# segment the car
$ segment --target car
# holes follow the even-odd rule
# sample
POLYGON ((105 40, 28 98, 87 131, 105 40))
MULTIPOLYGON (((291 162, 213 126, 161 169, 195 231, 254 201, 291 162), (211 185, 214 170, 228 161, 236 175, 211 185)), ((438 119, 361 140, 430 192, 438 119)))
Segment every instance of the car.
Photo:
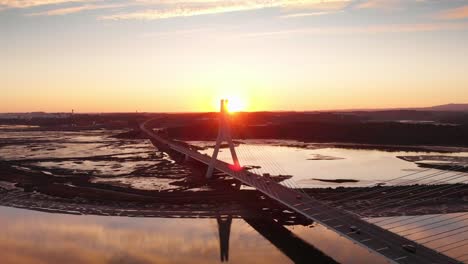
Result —
POLYGON ((352 232, 353 232, 357 234, 360 234, 361 232, 359 228, 355 226, 350 226, 351 233, 352 232))
POLYGON ((402 248, 407 251, 411 253, 416 253, 416 247, 413 245, 409 244, 405 244, 401 246, 403 247, 402 248))

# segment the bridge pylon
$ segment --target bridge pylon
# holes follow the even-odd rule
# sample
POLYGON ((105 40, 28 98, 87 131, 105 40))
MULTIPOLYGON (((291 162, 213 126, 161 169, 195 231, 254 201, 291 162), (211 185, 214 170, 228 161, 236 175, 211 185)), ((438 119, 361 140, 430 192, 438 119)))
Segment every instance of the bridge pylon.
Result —
POLYGON ((211 178, 212 176, 215 165, 217 158, 222 142, 227 142, 228 144, 235 168, 241 168, 239 162, 235 149, 234 143, 233 143, 231 135, 231 131, 229 115, 227 106, 228 100, 223 98, 220 103, 220 107, 219 128, 216 143, 211 160, 206 173, 206 178, 211 178))

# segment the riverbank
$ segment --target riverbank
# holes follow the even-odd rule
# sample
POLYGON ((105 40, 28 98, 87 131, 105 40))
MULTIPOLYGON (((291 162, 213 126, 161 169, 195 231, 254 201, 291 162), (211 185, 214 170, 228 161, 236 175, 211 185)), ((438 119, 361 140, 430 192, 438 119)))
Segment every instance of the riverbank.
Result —
MULTIPOLYGON (((214 181, 201 183, 208 186, 205 190, 185 191, 146 191, 114 186, 106 184, 95 184, 81 180, 72 182, 63 178, 53 179, 50 175, 33 172, 27 173, 14 168, 4 163, 0 163, 0 205, 5 206, 60 213, 132 216, 156 216, 162 213, 169 213, 183 217, 187 215, 193 217, 203 217, 217 211, 229 212, 234 215, 246 214, 252 207, 267 208, 272 211, 280 212, 285 209, 278 204, 267 199, 263 199, 260 193, 250 189, 236 190, 224 181, 214 181)), ((452 213, 468 211, 468 187, 464 184, 447 184, 443 185, 380 186, 352 188, 311 188, 302 190, 322 202, 348 210, 365 217, 374 217, 452 213)))

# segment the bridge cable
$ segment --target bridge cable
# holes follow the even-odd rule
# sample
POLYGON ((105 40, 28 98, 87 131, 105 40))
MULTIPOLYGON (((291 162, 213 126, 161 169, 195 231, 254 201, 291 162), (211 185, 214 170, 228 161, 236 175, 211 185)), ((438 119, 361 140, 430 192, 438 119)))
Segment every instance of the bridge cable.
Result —
MULTIPOLYGON (((370 233, 368 235, 372 236, 370 233)), ((294 181, 292 181, 293 183, 294 185, 294 181)), ((312 199, 313 199, 313 198, 312 197, 312 199)), ((341 220, 340 221, 341 223, 341 220)), ((374 237, 375 237, 375 236, 374 235, 374 237)))
MULTIPOLYGON (((410 231, 417 229, 419 229, 422 227, 430 226, 438 223, 448 222, 446 221, 457 219, 464 216, 468 215, 468 213, 464 213, 450 218, 445 218, 442 220, 437 221, 422 225, 397 231, 398 232, 400 233, 410 231)), ((462 221, 468 220, 468 218, 462 218, 462 221)), ((387 229, 390 230, 395 228, 390 228, 392 229, 387 229)))
MULTIPOLYGON (((394 227, 388 228, 385 229, 389 230, 393 230, 393 229, 408 225, 415 223, 420 222, 420 221, 412 221, 414 222, 407 223, 403 225, 398 225, 394 227)), ((422 220, 421 221, 428 221, 426 220, 442 217, 444 216, 439 214, 437 215, 433 215, 428 218, 425 218, 422 220)), ((421 227, 423 226, 419 226, 412 228, 403 230, 399 230, 399 232, 409 231, 413 229, 416 229, 421 227)), ((430 225, 434 224, 448 220, 452 219, 450 218, 445 218, 447 219, 436 222, 432 222, 427 225, 430 225)), ((453 219, 463 216, 468 215, 468 213, 464 213, 462 214, 452 218, 453 219)), ((420 217, 419 215, 418 217, 420 217)))
POLYGON ((292 176, 291 177, 284 180, 283 182, 291 189, 297 191, 301 193, 307 197, 310 197, 296 181, 294 180, 292 175, 288 175, 286 171, 280 164, 276 162, 268 148, 270 146, 265 146, 262 151, 263 152, 267 153, 268 156, 271 157, 270 159, 275 167, 280 173, 281 174, 277 176, 281 176, 284 175, 285 177, 290 176, 292 176))
MULTIPOLYGON (((442 184, 442 186, 438 185, 431 185, 434 186, 439 186, 434 189, 425 191, 411 195, 414 192, 421 190, 427 189, 429 185, 425 185, 419 186, 416 188, 410 188, 407 190, 402 191, 394 193, 390 195, 385 195, 379 198, 378 199, 378 200, 387 199, 391 197, 395 197, 396 195, 400 195, 408 193, 410 194, 407 198, 403 198, 403 200, 408 200, 412 197, 413 198, 422 196, 425 194, 429 193, 433 193, 441 190, 461 187, 463 186, 458 186, 459 183, 454 183, 455 187, 450 184, 442 184), (445 186, 448 185, 450 186, 445 186)), ((382 203, 374 207, 367 207, 367 209, 363 212, 367 212, 369 210, 378 208, 382 208, 393 204, 398 203, 398 202, 392 201, 390 199, 390 201, 382 203)), ((451 181, 452 180, 460 178, 468 177, 468 175, 453 175, 449 177, 451 181)), ((468 180, 463 180, 465 181, 459 182, 462 183, 466 183, 468 180)), ((402 203, 400 199, 399 203, 402 203)))
MULTIPOLYGON (((254 181, 258 183, 263 185, 263 189, 264 187, 268 192, 274 194, 278 199, 278 197, 277 193, 272 191, 271 189, 261 176, 259 178, 260 172, 260 170, 254 170, 255 175, 251 175, 254 177, 254 181)), ((252 153, 249 146, 245 146, 245 151, 250 158, 252 160, 257 158, 252 154, 252 153)))
MULTIPOLYGON (((376 236, 369 232, 368 235, 375 238, 375 239, 379 239, 380 241, 379 237, 376 236)), ((338 221, 345 225, 348 224, 340 220, 338 221)), ((289 187, 289 189, 293 190, 291 191, 295 191, 297 192, 296 190, 292 189, 289 187)), ((310 196, 306 194, 309 197, 314 200, 316 199, 310 197, 310 196)), ((267 156, 270 156, 269 152, 268 154, 267 152, 267 156)), ((382 243, 386 244, 383 240, 382 243)), ((290 186, 288 182, 287 186, 290 186)), ((273 159, 268 159, 271 160, 273 159)), ((263 154, 265 154, 264 152, 263 154)))
MULTIPOLYGON (((411 205, 417 204, 428 200, 437 199, 435 198, 428 198, 430 199, 420 200, 414 203, 412 203, 397 207, 398 209, 401 208, 411 205)), ((442 197, 449 195, 450 195, 461 192, 460 191, 457 191, 446 194, 439 196, 439 198, 442 197)), ((376 209, 382 207, 380 206, 375 206, 377 207, 372 207, 365 210, 364 212, 366 212, 371 209, 375 210, 376 209)), ((416 195, 419 196, 423 194, 425 194, 422 196, 426 196, 431 193, 435 190, 431 190, 431 192, 427 193, 428 192, 416 195)), ((447 189, 447 190, 452 189, 455 187, 452 186, 448 188, 447 189)), ((356 214, 347 210, 344 210, 352 214, 356 214)), ((336 217, 334 218, 328 220, 330 220, 339 218, 341 217, 336 217)), ((379 222, 379 221, 375 222, 372 222, 372 224, 375 224, 379 222)), ((462 186, 455 186, 456 189, 457 188, 462 186)), ((323 212, 319 214, 323 214, 327 212, 323 212)), ((464 191, 464 190, 460 190, 462 191, 464 191)), ((360 216, 358 215, 357 215, 358 217, 360 216)), ((441 191, 436 191, 439 192, 441 191)), ((386 206, 388 206, 387 204, 386 206)))
MULTIPOLYGON (((465 181, 458 183, 453 186, 446 186, 432 190, 431 190, 417 194, 412 196, 413 200, 415 199, 413 198, 419 197, 417 198, 425 197, 431 194, 439 193, 442 191, 446 191, 458 188, 462 188, 467 187, 463 185, 468 182, 468 180, 465 180, 465 181)), ((414 203, 407 204, 397 207, 398 208, 405 207, 422 202, 429 200, 437 199, 438 198, 443 197, 464 191, 465 190, 459 190, 457 191, 441 195, 440 196, 418 201, 414 203)), ((370 210, 380 209, 383 208, 393 205, 398 204, 396 203, 401 204, 401 201, 397 202, 393 202, 385 204, 382 206, 370 207, 363 211, 363 213, 367 212, 370 210)), ((379 223, 384 221, 385 220, 389 220, 390 218, 379 221, 373 223, 379 223)), ((403 199, 407 201, 412 200, 409 198, 403 199)))
MULTIPOLYGON (((417 219, 425 216, 417 215, 416 215, 414 216, 409 217, 402 219, 400 219, 396 221, 393 221, 393 222, 381 225, 382 226, 384 227, 395 223, 409 221, 407 220, 417 219)), ((431 215, 423 219, 419 219, 422 221, 428 220, 436 217, 440 217, 440 215, 431 215)), ((399 227, 407 225, 418 222, 419 220, 418 221, 402 224, 396 226, 394 227, 399 227)), ((396 217, 387 217, 383 220, 390 220, 396 217)), ((379 222, 378 220, 377 222, 369 222, 372 223, 379 223, 379 222)), ((402 217, 403 216, 398 216, 398 218, 402 217)), ((383 222, 381 219, 380 223, 381 222, 383 222)), ((405 217, 404 215, 403 217, 405 217)), ((370 218, 369 220, 371 220, 370 218)))
MULTIPOLYGON (((260 151, 266 158, 267 163, 270 167, 271 166, 269 175, 275 175, 275 174, 279 176, 282 174, 282 170, 280 166, 276 163, 274 158, 273 156, 267 148, 267 146, 262 147, 260 144, 258 147, 257 145, 255 150, 258 152, 260 151)), ((281 182, 287 187, 291 189, 292 189, 295 187, 286 179, 281 182)))
MULTIPOLYGON (((399 234, 406 237, 409 236, 410 236, 424 232, 426 232, 430 230, 438 229, 439 228, 448 226, 468 220, 468 218, 465 218, 463 219, 451 222, 446 224, 440 225, 438 225, 434 227, 424 229, 410 233, 405 233, 407 234, 400 232, 396 232, 399 234)), ((454 220, 452 219, 447 219, 450 220, 454 220)))
MULTIPOLYGON (((396 207, 396 209, 400 209, 405 207, 432 200, 442 197, 443 197, 464 191, 465 190, 460 190, 452 192, 433 198, 423 199, 424 200, 419 200, 415 202, 396 207)), ((437 193, 441 191, 437 191, 433 190, 433 191, 426 193, 420 194, 414 197, 420 196, 422 195, 424 197, 435 192, 437 193)), ((370 210, 380 209, 381 207, 377 206, 377 207, 370 208, 365 210, 364 212, 366 212, 370 210)), ((448 187, 446 191, 452 189, 462 187, 460 186, 450 186, 452 187, 448 187)), ((373 224, 376 224, 380 222, 378 220, 377 222, 373 222, 373 224)), ((388 204, 382 207, 382 208, 388 206, 388 204)), ((390 217, 393 218, 398 217, 400 216, 396 216, 394 217, 390 217)))
MULTIPOLYGON (((370 192, 366 192, 356 195, 357 196, 345 197, 343 198, 333 202, 333 204, 352 199, 368 196, 372 194, 375 194, 385 192, 389 192, 389 191, 394 189, 398 189, 402 186, 405 186, 417 184, 418 181, 424 180, 445 174, 450 173, 452 173, 452 171, 440 171, 428 175, 424 175, 407 181, 402 182, 397 185, 387 186, 382 189, 372 190, 370 192)), ((388 194, 392 194, 394 193, 390 193, 388 194)))
MULTIPOLYGON (((430 192, 426 192, 422 193, 427 195, 428 193, 432 193, 430 192)), ((446 179, 450 178, 453 179, 453 176, 449 177, 444 179, 446 179)), ((451 224, 453 224, 452 222, 451 224)), ((440 188, 439 187, 439 189, 440 189, 440 188)))
MULTIPOLYGON (((378 184, 382 184, 382 183, 386 184, 394 181, 412 176, 429 171, 434 170, 434 168, 428 168, 430 169, 425 169, 420 171, 408 174, 394 178, 390 180, 384 181, 378 184)), ((325 199, 328 199, 333 198, 339 196, 343 196, 341 195, 354 192, 357 190, 349 190, 349 191, 336 194, 329 197, 325 197, 325 199)), ((356 198, 361 196, 359 195, 357 196, 352 196, 349 198, 356 198)), ((382 191, 385 191, 383 190, 376 190, 375 193, 382 191)), ((390 188, 394 186, 384 186, 383 188, 389 187, 390 188)), ((373 186, 369 188, 376 187, 377 187, 377 185, 375 185, 373 186)), ((349 197, 342 199, 348 199, 349 197)), ((359 189, 359 187, 357 187, 355 188, 359 189)), ((372 191, 371 193, 368 194, 372 194, 372 191)))
MULTIPOLYGON (((416 193, 413 195, 408 196, 408 198, 421 196, 428 193, 432 193, 435 191, 443 190, 445 189, 449 189, 454 186, 445 186, 449 184, 444 182, 444 184, 436 184, 438 185, 432 184, 426 184, 413 187, 410 186, 408 189, 399 191, 392 193, 387 194, 379 197, 378 200, 387 199, 387 198, 408 193, 412 194, 416 191, 423 189, 427 189, 428 186, 432 186, 437 188, 431 190, 431 189, 420 193, 416 193)), ((451 175, 435 182, 442 182, 442 180, 448 180, 446 179, 452 180, 467 177, 468 175, 461 175, 463 174, 467 174, 463 172, 464 173, 460 173, 453 175, 451 175)), ((392 201, 388 201, 388 202, 381 204, 379 204, 373 207, 368 207, 367 211, 371 209, 379 208, 394 203, 396 203, 392 201)), ((454 185, 466 182, 466 179, 465 181, 459 182, 454 183, 449 185, 454 185)), ((461 187, 457 185, 456 187, 461 187)), ((447 172, 450 173, 452 172, 447 172)))
POLYGON ((468 246, 468 243, 464 243, 464 244, 452 247, 451 248, 440 251, 439 252, 443 253, 451 251, 457 249, 467 246, 468 246))
MULTIPOLYGON (((466 253, 461 255, 460 255, 454 258, 459 259, 460 259, 460 258, 468 256, 468 253, 466 253)), ((468 260, 467 258, 466 260, 468 260)))
POLYGON ((437 250, 448 246, 449 246, 457 244, 461 242, 468 241, 468 238, 464 238, 464 239, 456 241, 457 242, 453 242, 446 244, 436 247, 433 248, 437 250))
POLYGON ((466 230, 459 232, 455 234, 451 234, 441 237, 437 238, 427 241, 423 242, 419 242, 419 241, 424 240, 428 238, 434 237, 443 234, 448 233, 462 229, 467 228, 467 226, 462 226, 464 227, 460 227, 446 231, 430 235, 427 236, 422 238, 416 239, 414 241, 421 243, 425 245, 427 244, 438 240, 447 238, 452 236, 457 235, 468 232, 468 230, 466 230))
MULTIPOLYGON (((385 206, 382 206, 382 204, 377 205, 374 207, 369 207, 363 212, 366 212, 370 210, 370 209, 374 209, 384 207, 392 203, 386 203, 385 206)), ((426 194, 427 196, 428 192, 431 192, 435 190, 433 190, 429 190, 429 191, 421 193, 418 194, 413 196, 414 197, 420 196, 424 194, 426 194)), ((420 187, 419 187, 416 189, 412 189, 409 191, 405 191, 407 192, 416 191, 414 190, 426 188, 428 187, 425 185, 420 187)), ((446 188, 448 187, 443 187, 441 188, 436 188, 436 190, 440 190, 441 189, 446 188)), ((387 221, 390 219, 385 219, 381 221, 387 221)), ((455 176, 453 175, 449 177, 453 178, 455 176)), ((405 192, 400 192, 400 194, 404 193, 405 192)), ((457 186, 455 187, 459 187, 461 186, 457 186)), ((450 173, 452 172, 447 172, 450 173)), ((395 203, 394 201, 393 203, 395 203)), ((401 201, 400 202, 401 204, 401 201)))
MULTIPOLYGON (((264 173, 263 173, 260 171, 257 173, 258 177, 256 175, 257 180, 261 181, 264 186, 266 186, 266 189, 277 197, 278 197, 277 193, 270 187, 269 186, 265 180, 265 178, 264 173)), ((252 149, 253 145, 248 146, 249 152, 251 151, 251 153, 255 151, 255 148, 253 148, 252 149), (250 150, 251 148, 252 150, 250 150)), ((252 156, 257 157, 257 155, 256 154, 252 154, 252 156)), ((271 159, 269 158, 265 159, 268 161, 271 161, 271 159)), ((267 169, 263 167, 265 171, 267 169)))
MULTIPOLYGON (((424 175, 407 181, 402 182, 397 185, 387 186, 384 187, 383 186, 384 190, 376 190, 365 193, 359 194, 355 196, 348 197, 338 200, 332 203, 335 203, 351 199, 363 197, 368 195, 390 190, 395 189, 397 189, 402 186, 407 185, 410 183, 413 183, 418 181, 422 179, 427 179, 442 175, 444 174, 454 172, 452 171, 443 171, 437 170, 437 172, 428 175, 424 175)), ((416 172, 418 173, 413 173, 402 176, 383 183, 387 183, 392 181, 396 179, 400 179, 404 177, 412 176, 417 174, 421 172, 416 172)), ((461 167, 459 166, 453 166, 456 167, 461 167)), ((428 169, 431 170, 435 170, 433 169, 428 169)), ((429 170, 424 171, 425 172, 429 170)), ((326 199, 328 198, 327 196, 326 199)))
MULTIPOLYGON (((373 237, 377 238, 379 237, 375 237, 377 236, 370 234, 372 233, 368 233, 368 235, 373 237)), ((342 222, 340 219, 339 221, 345 224, 348 224, 343 222, 342 222)), ((312 197, 311 199, 313 199, 312 197)))
MULTIPOLYGON (((453 178, 453 176, 450 177, 453 178)), ((426 191, 426 193, 427 193, 427 192, 426 191)), ((452 222, 452 224, 453 224, 453 223, 452 222)))

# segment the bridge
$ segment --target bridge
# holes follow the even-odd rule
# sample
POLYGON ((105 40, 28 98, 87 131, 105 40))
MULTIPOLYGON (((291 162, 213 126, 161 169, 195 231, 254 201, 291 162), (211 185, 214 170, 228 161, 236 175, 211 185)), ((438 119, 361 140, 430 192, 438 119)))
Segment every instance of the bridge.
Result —
POLYGON ((219 132, 215 148, 212 157, 202 154, 188 146, 172 140, 168 137, 155 132, 149 126, 149 121, 139 125, 141 129, 161 151, 183 155, 187 159, 192 159, 208 166, 206 177, 211 177, 214 170, 224 173, 244 184, 253 187, 264 195, 306 218, 316 222, 378 255, 385 257, 391 263, 414 264, 451 264, 460 262, 425 246, 366 221, 351 213, 328 205, 310 196, 295 189, 289 188, 272 180, 268 175, 260 175, 247 170, 240 166, 231 137, 226 101, 222 99, 221 104, 219 132), (233 160, 233 165, 217 159, 217 157, 222 141, 227 141, 233 160))

